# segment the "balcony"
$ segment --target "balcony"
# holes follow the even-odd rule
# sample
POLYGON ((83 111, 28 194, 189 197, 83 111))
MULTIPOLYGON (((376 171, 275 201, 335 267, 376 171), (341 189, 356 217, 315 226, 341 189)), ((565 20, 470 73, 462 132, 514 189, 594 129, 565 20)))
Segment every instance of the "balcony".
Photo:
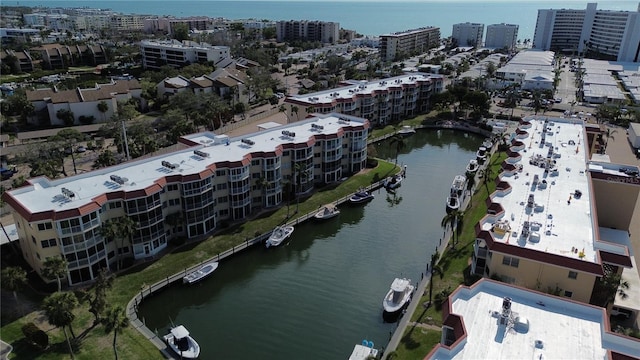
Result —
POLYGON ((230 187, 229 190, 230 194, 235 195, 243 194, 248 192, 251 188, 250 185, 244 185, 246 186, 236 187, 230 187))
POLYGON ((231 206, 234 208, 238 208, 246 206, 250 204, 251 202, 251 198, 249 197, 245 198, 247 199, 237 201, 233 201, 231 202, 231 206))
POLYGON ((230 173, 229 177, 228 177, 230 182, 234 182, 243 180, 249 177, 249 173, 250 175, 248 168, 240 173, 231 175, 230 173))

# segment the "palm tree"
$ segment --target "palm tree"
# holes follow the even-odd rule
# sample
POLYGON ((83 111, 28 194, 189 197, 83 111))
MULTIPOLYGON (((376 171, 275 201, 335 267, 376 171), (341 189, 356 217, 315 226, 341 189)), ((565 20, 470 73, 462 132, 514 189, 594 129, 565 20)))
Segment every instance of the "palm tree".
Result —
POLYGON ((72 323, 75 318, 73 311, 79 304, 77 297, 71 292, 57 292, 43 299, 42 307, 49 323, 62 329, 66 339, 71 357, 73 360, 74 354, 70 341, 65 328, 68 326, 74 340, 75 338, 72 327, 72 323))
POLYGON ((605 142, 604 147, 606 151, 606 149, 608 145, 609 140, 615 140, 615 138, 613 135, 617 133, 617 130, 607 127, 605 134, 606 141, 605 142))
POLYGON ((466 189, 470 195, 470 199, 472 199, 473 191, 473 186, 474 188, 476 182, 475 177, 475 173, 470 172, 466 171, 468 172, 465 172, 466 182, 466 189))
POLYGON ((6 289, 13 292, 13 295, 17 305, 19 304, 18 300, 17 293, 23 286, 27 284, 27 274, 25 270, 19 267, 8 267, 1 271, 1 285, 6 289))
POLYGON ((392 137, 391 136, 390 142, 393 146, 394 143, 396 148, 395 161, 396 166, 397 164, 398 156, 400 151, 404 148, 406 144, 405 143, 404 137, 396 132, 392 137))
MULTIPOLYGON (((129 240, 129 244, 133 244, 132 240, 131 242, 133 234, 137 231, 137 224, 129 217, 126 216, 118 218, 117 224, 118 231, 122 239, 126 238, 129 240)), ((121 264, 119 263, 118 268, 119 269, 121 268, 121 264)), ((120 255, 119 257, 119 262, 121 261, 120 255)))
POLYGON ((437 264, 440 257, 439 253, 436 248, 436 251, 432 254, 431 258, 430 267, 431 278, 429 280, 429 304, 433 303, 432 302, 432 295, 433 289, 434 275, 437 273, 440 277, 442 279, 444 275, 444 272, 442 268, 438 265, 437 264))
MULTIPOLYGON (((99 230, 100 234, 107 240, 107 243, 109 243, 117 238, 119 234, 118 229, 118 225, 116 219, 107 219, 101 226, 99 230)), ((119 249, 120 247, 117 243, 116 256, 118 259, 118 271, 119 269, 119 249)))
POLYGON ((296 115, 296 120, 299 120, 298 115, 299 108, 296 106, 292 106, 291 109, 291 113, 296 115))
POLYGON ((287 115, 287 110, 285 106, 284 105, 280 105, 279 110, 279 112, 282 112, 286 116, 287 124, 290 123, 290 119, 288 113, 287 115))
POLYGON ((116 306, 108 309, 105 317, 102 321, 105 327, 105 331, 108 335, 108 333, 113 332, 114 335, 113 340, 113 347, 115 358, 117 360, 118 358, 118 354, 116 344, 117 338, 117 334, 122 332, 129 324, 129 319, 126 315, 124 308, 121 306, 116 306))
POLYGON ((50 279, 56 279, 57 281, 58 288, 57 292, 61 292, 61 278, 67 274, 67 261, 61 256, 57 256, 49 257, 45 260, 42 274, 45 278, 50 279))
POLYGON ((487 194, 489 194, 489 190, 488 186, 490 181, 493 180, 493 171, 491 167, 491 164, 488 164, 484 170, 481 170, 481 174, 480 175, 487 191, 487 194))

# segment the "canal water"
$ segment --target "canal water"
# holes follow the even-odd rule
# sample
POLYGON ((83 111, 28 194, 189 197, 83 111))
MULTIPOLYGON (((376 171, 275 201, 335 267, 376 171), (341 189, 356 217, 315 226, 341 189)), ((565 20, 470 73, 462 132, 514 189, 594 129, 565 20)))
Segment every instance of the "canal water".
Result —
MULTIPOLYGON (((440 223, 445 214, 445 200, 455 175, 464 174, 466 165, 482 142, 481 136, 448 130, 421 130, 407 139, 397 158, 398 164, 407 165, 407 177, 393 195, 382 189, 375 192, 375 200, 363 206, 341 206, 341 215, 322 223, 311 221, 298 225, 287 245, 269 250, 257 246, 222 262, 210 278, 194 286, 175 285, 144 301, 138 315, 152 331, 164 336, 172 323, 185 325, 201 347, 201 359, 301 359, 336 360, 348 358, 355 344, 365 339, 373 341, 376 348, 385 346, 397 324, 384 322, 382 316, 382 300, 395 277, 407 277, 418 283, 427 263, 443 235, 440 223)), ((396 156, 396 145, 384 141, 376 145, 376 156, 394 161, 396 156)))

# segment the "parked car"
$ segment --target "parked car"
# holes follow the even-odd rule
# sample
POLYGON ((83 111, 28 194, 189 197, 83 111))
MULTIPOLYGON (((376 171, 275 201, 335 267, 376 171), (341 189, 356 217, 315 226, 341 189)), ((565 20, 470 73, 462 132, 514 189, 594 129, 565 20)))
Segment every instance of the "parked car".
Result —
POLYGON ((83 153, 87 151, 85 150, 87 150, 85 146, 79 146, 76 148, 76 152, 79 153, 83 153))

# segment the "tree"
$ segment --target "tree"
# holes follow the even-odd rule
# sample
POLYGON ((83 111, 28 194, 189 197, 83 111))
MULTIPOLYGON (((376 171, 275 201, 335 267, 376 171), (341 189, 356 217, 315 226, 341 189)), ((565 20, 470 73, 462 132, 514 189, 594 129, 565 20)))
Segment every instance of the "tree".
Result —
POLYGON ((441 223, 441 227, 445 229, 450 225, 452 232, 453 244, 454 248, 457 243, 456 239, 456 235, 459 235, 461 226, 462 224, 462 220, 464 216, 464 212, 459 210, 451 210, 442 218, 441 223))
POLYGON ((436 248, 436 250, 431 256, 430 267, 430 271, 431 277, 429 280, 429 304, 433 303, 432 302, 432 297, 434 277, 435 274, 438 274, 442 280, 444 273, 443 268, 436 264, 439 262, 440 255, 436 248))
POLYGON ((72 346, 66 331, 66 327, 68 327, 74 340, 75 336, 72 327, 72 323, 75 318, 73 311, 79 304, 77 297, 71 292, 57 292, 43 299, 42 307, 49 323, 54 326, 62 328, 69 350, 72 360, 74 357, 72 346))
POLYGON ((19 267, 8 267, 1 271, 1 283, 4 288, 12 292, 17 305, 18 301, 17 291, 19 291, 23 286, 27 284, 27 275, 25 270, 19 267))
POLYGON ((401 134, 396 133, 390 138, 390 144, 394 145, 395 143, 395 151, 396 149, 395 158, 395 163, 397 166, 397 162, 398 158, 400 152, 406 145, 404 138, 401 134))
MULTIPOLYGON (((107 243, 114 241, 118 238, 122 238, 119 236, 118 221, 115 219, 107 219, 100 227, 99 231, 104 238, 105 238, 107 243)), ((116 253, 117 261, 117 269, 120 270, 120 261, 121 243, 117 245, 116 253)))
POLYGON ((469 193, 470 199, 472 199, 473 193, 473 186, 474 188, 476 182, 475 177, 475 173, 467 171, 466 173, 465 171, 466 185, 466 189, 469 193))
MULTIPOLYGON (((137 230, 137 224, 129 217, 119 217, 117 221, 117 225, 118 233, 120 234, 121 238, 125 238, 129 240, 129 244, 132 244, 132 237, 137 230)), ((120 264, 119 262, 118 269, 120 269, 120 264)), ((120 262, 120 256, 119 257, 118 256, 120 262)))
POLYGON ((287 124, 290 123, 290 119, 288 113, 287 115, 287 110, 285 106, 281 104, 278 110, 285 115, 287 120, 287 124))
POLYGON ((72 126, 73 125, 75 121, 75 117, 73 112, 67 109, 59 109, 56 113, 56 117, 61 120, 63 121, 64 125, 68 126, 72 126))
POLYGON ((126 315, 124 308, 121 306, 116 306, 108 309, 105 317, 102 321, 105 327, 105 332, 108 334, 113 332, 113 347, 115 358, 117 360, 118 358, 118 354, 116 345, 117 339, 117 334, 122 332, 129 324, 129 319, 126 315))
POLYGON ((103 117, 103 121, 106 121, 105 113, 109 110, 109 106, 107 102, 103 101, 102 101, 97 104, 97 108, 100 113, 102 113, 103 117))
POLYGON ((85 139, 85 135, 72 128, 68 128, 66 129, 60 130, 57 134, 49 138, 47 141, 60 144, 65 151, 69 148, 72 161, 73 165, 74 173, 77 174, 77 170, 75 160, 74 151, 73 151, 77 143, 85 139))
POLYGON ((493 171, 491 167, 491 164, 488 164, 485 169, 481 171, 480 175, 487 191, 488 196, 489 194, 489 182, 493 180, 493 171))
POLYGON ((117 161, 112 151, 107 149, 100 152, 100 153, 94 162, 95 163, 91 166, 95 169, 111 166, 117 164, 117 161))
POLYGON ((42 274, 45 278, 50 279, 56 279, 57 281, 58 288, 57 292, 61 292, 61 278, 67 274, 67 262, 61 255, 59 256, 48 257, 45 261, 42 274))
POLYGON ((188 40, 189 38, 189 29, 187 25, 188 24, 180 23, 176 23, 173 28, 173 38, 179 41, 188 40))
POLYGON ((108 275, 105 268, 101 268, 98 273, 96 280, 91 289, 86 296, 89 303, 89 310, 94 316, 94 326, 102 321, 102 316, 107 308, 107 290, 111 289, 113 282, 113 277, 108 275))

